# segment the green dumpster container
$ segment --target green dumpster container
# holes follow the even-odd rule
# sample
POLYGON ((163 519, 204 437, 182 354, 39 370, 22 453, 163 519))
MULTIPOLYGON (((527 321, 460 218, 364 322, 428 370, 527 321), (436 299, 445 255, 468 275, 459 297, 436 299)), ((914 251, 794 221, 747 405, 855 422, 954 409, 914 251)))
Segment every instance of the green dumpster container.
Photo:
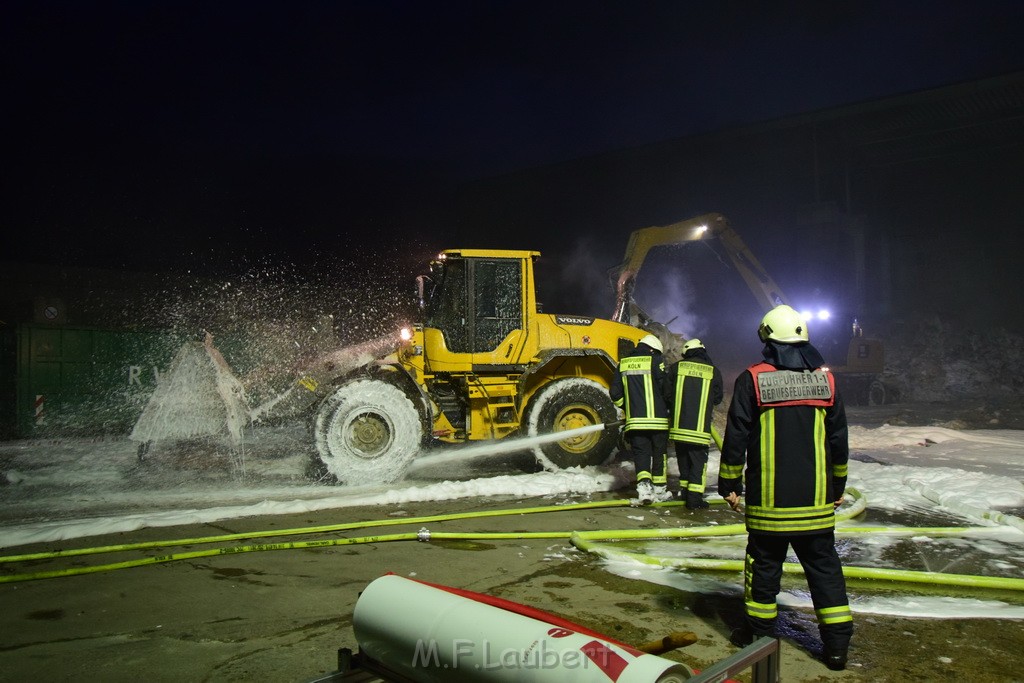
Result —
POLYGON ((16 417, 18 435, 22 437, 122 434, 128 433, 141 413, 162 372, 166 369, 182 341, 180 336, 164 330, 121 330, 24 324, 17 329, 16 417))
POLYGON ((0 439, 11 439, 17 435, 16 405, 16 386, 15 382, 16 372, 16 336, 14 327, 2 326, 0 330, 0 439))

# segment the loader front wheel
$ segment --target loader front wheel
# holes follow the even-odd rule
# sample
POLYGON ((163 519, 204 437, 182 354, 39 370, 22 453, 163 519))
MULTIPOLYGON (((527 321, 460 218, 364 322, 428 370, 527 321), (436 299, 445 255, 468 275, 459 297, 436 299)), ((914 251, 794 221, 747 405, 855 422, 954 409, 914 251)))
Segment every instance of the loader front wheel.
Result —
POLYGON ((341 483, 356 485, 391 483, 401 479, 418 450, 422 439, 422 424, 416 408, 402 389, 388 382, 375 379, 361 379, 341 385, 320 406, 314 419, 314 434, 318 455, 327 471, 341 483))
MULTIPOLYGON (((616 421, 617 413, 606 389, 596 382, 583 378, 574 377, 555 380, 541 388, 531 400, 526 413, 526 427, 530 436, 534 436, 602 424, 607 425, 616 421)), ((538 462, 543 468, 551 471, 577 466, 602 465, 610 460, 616 446, 618 430, 613 427, 607 427, 560 441, 533 446, 533 452, 538 462)))

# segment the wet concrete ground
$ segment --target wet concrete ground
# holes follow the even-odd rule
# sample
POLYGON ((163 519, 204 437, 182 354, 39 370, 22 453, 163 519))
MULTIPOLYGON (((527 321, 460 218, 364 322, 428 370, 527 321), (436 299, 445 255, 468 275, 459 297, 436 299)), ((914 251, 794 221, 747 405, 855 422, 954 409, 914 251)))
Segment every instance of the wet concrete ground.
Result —
MULTIPOLYGON (((484 541, 375 542, 329 547, 221 554, 77 576, 0 584, 0 681, 87 679, 109 681, 309 681, 335 668, 338 647, 358 648, 352 629, 352 613, 361 589, 386 572, 488 593, 553 612, 625 642, 639 644, 676 631, 693 631, 699 641, 665 656, 700 670, 737 650, 727 642, 730 631, 741 622, 742 607, 738 594, 686 590, 620 576, 607 570, 603 560, 575 549, 565 539, 521 539, 484 541)), ((988 619, 921 619, 858 615, 848 671, 831 673, 818 660, 816 627, 811 610, 783 610, 780 618, 783 681, 904 681, 917 680, 1024 681, 1024 629, 1019 621, 988 619)), ((6 554, 294 528, 469 511, 551 505, 550 499, 479 498, 454 501, 346 508, 315 513, 254 517, 207 524, 152 529, 3 550, 6 554)), ((735 521, 723 507, 717 506, 695 514, 676 507, 642 509, 616 508, 475 519, 431 524, 432 531, 505 532, 648 528, 735 521)), ((207 474, 185 462, 163 461, 155 471, 122 462, 144 491, 158 480, 163 486, 152 490, 153 503, 172 504, 177 491, 187 484, 192 497, 204 479, 213 481, 232 476, 226 462, 203 461, 207 474)), ((201 551, 212 546, 190 545, 0 566, 0 576, 201 551)), ((913 408, 852 408, 851 422, 871 427, 901 416, 912 424, 936 424, 927 419, 968 421, 961 412, 921 419, 913 408)), ((92 514, 107 514, 139 499, 136 491, 119 503, 100 491, 62 488, 54 484, 56 494, 78 496, 92 514)), ((8 522, 46 514, 44 500, 19 499, 13 486, 3 492, 3 517, 8 522)), ((297 541, 415 532, 422 523, 291 538, 297 541)), ((882 582, 850 581, 850 593, 898 593, 907 589, 882 582)), ((278 463, 265 482, 289 480, 299 457, 297 449, 278 463)), ((958 596, 1020 604, 1021 596, 958 588, 958 596)), ((283 541, 257 537, 213 547, 283 541)), ((482 476, 499 465, 485 462, 475 465, 474 476, 482 476)), ((591 499, 617 499, 631 492, 592 495, 591 499)), ((720 574, 719 581, 741 583, 740 575, 720 574)), ((802 578, 784 579, 799 590, 802 578)), ((423 473, 424 482, 444 475, 423 473)))
MULTIPOLYGON (((693 631, 699 642, 665 656, 699 670, 737 650, 727 643, 730 630, 739 623, 742 608, 738 596, 689 592, 610 574, 598 558, 578 551, 563 539, 483 541, 383 542, 312 549, 238 553, 183 560, 95 574, 0 585, 0 629, 5 635, 0 651, 0 681, 89 679, 111 681, 308 681, 335 668, 338 647, 357 648, 350 619, 360 591, 385 571, 495 595, 559 614, 622 641, 638 645, 676 631, 693 631)), ((817 661, 816 627, 810 610, 783 610, 783 681, 849 680, 882 681, 935 680, 1024 681, 1024 630, 1017 621, 912 619, 875 616, 859 617, 848 671, 832 673, 817 661)), ((215 524, 157 529, 17 549, 22 552, 299 527, 472 510, 550 505, 546 500, 480 500, 335 510, 311 515, 240 519, 215 524)), ((615 508, 465 520, 430 525, 432 530, 463 532, 635 528, 731 521, 730 513, 718 506, 696 514, 677 507, 654 509, 615 508)), ((17 565, 21 572, 195 551, 205 546, 173 548, 17 565)), ((346 533, 354 536, 419 530, 422 524, 346 533)), ((851 590, 893 590, 885 587, 851 582, 851 590)), ((741 581, 739 576, 721 575, 721 580, 741 581)), ((315 537, 341 538, 340 532, 315 537)), ((976 598, 993 599, 981 590, 976 598)))

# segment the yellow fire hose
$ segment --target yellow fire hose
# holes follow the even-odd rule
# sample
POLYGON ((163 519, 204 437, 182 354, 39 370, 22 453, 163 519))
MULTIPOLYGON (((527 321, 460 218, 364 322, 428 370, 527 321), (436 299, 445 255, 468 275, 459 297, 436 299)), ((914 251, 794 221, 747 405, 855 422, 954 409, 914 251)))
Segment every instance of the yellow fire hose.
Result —
MULTIPOLYGON (((609 500, 526 508, 476 511, 406 518, 398 518, 285 529, 265 530, 191 538, 121 544, 16 555, 0 556, 0 564, 17 562, 46 560, 58 558, 252 539, 325 533, 381 526, 407 525, 468 519, 546 513, 570 510, 622 507, 630 507, 629 500, 609 500)), ((0 576, 0 584, 93 573, 202 557, 273 550, 298 549, 405 540, 424 540, 418 531, 393 535, 270 544, 258 544, 163 555, 122 562, 61 570, 0 576)), ((539 532, 537 536, 520 532, 490 535, 490 540, 504 540, 530 538, 569 538, 571 531, 539 532)), ((467 538, 464 533, 432 534, 437 539, 467 538)), ((659 507, 681 506, 681 502, 658 503, 659 507)))
MULTIPOLYGON (((406 518, 399 518, 286 529, 266 530, 182 539, 155 541, 62 550, 18 555, 0 556, 0 563, 16 562, 166 547, 203 544, 257 538, 264 538, 333 532, 380 526, 418 524, 465 519, 507 516, 596 508, 625 507, 630 505, 629 500, 611 500, 517 509, 488 510, 406 518)), ((680 505, 683 503, 675 502, 662 505, 680 505)))
MULTIPOLYGON (((415 532, 347 538, 248 545, 178 553, 94 566, 0 576, 0 584, 93 573, 195 558, 263 551, 320 548, 346 545, 416 540, 510 540, 566 538, 577 548, 611 559, 629 560, 657 566, 714 571, 743 571, 742 560, 706 558, 663 558, 617 549, 596 541, 693 538, 705 536, 737 536, 746 534, 744 523, 738 524, 638 530, 523 532, 430 532, 425 529, 415 532)), ((400 518, 291 529, 280 529, 186 539, 105 546, 0 557, 0 563, 49 559, 73 556, 268 537, 332 532, 377 526, 412 524, 596 508, 624 507, 630 505, 626 499, 529 508, 468 512, 410 518, 400 518)), ((849 577, 1023 591, 1024 579, 979 576, 853 566, 845 565, 844 574, 849 577)), ((977 527, 837 527, 836 534, 867 533, 950 535, 973 533, 977 527)), ((853 505, 835 515, 838 522, 847 521, 866 510, 866 498, 857 489, 847 489, 853 505)), ((802 571, 798 564, 786 563, 784 571, 797 574, 802 571)), ((677 506, 681 503, 663 503, 658 506, 677 506)))
MULTIPOLYGON (((573 532, 569 541, 577 548, 614 560, 628 560, 656 566, 698 570, 743 572, 745 561, 713 558, 665 558, 613 548, 606 544, 598 544, 595 540, 629 540, 663 538, 682 538, 702 536, 725 536, 745 533, 744 524, 662 530, 573 532)), ((1024 579, 955 574, 922 571, 861 567, 843 564, 843 573, 848 578, 881 579, 906 582, 1024 591, 1024 579)), ((957 535, 970 531, 970 528, 952 527, 836 527, 836 534, 867 533, 957 535)), ((849 488, 846 493, 855 500, 850 509, 836 513, 836 522, 845 521, 861 514, 866 508, 866 499, 857 489, 849 488)), ((804 572, 799 563, 783 563, 784 573, 799 574, 804 572)))

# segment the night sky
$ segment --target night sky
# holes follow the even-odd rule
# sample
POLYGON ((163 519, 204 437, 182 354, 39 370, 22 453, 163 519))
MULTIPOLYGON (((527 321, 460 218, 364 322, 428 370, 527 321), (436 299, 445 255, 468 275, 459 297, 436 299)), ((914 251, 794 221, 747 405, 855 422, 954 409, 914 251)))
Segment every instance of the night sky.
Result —
POLYGON ((4 232, 0 260, 147 270, 182 266, 213 257, 298 259, 320 252, 349 252, 409 235, 445 243, 445 235, 421 234, 434 202, 462 183, 560 161, 1023 69, 1024 3, 1012 1, 710 2, 184 2, 5 2, 0 40, 5 70, 4 232))

